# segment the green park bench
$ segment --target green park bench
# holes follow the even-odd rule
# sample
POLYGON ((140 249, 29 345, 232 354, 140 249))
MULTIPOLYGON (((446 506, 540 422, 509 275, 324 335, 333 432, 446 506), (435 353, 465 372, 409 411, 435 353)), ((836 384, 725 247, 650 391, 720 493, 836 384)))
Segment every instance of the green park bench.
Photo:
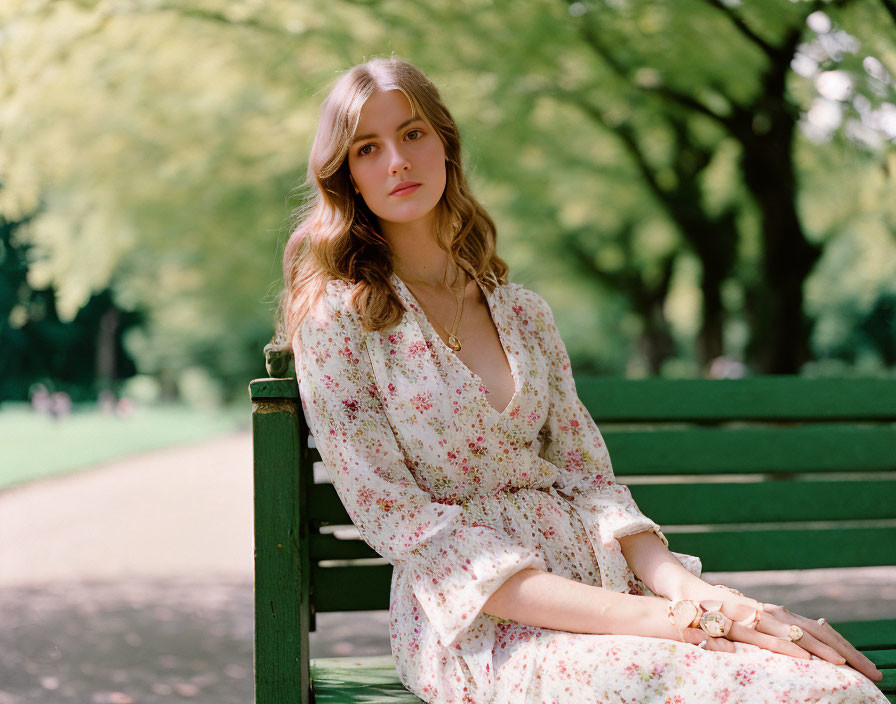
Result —
MULTIPOLYGON (((641 510, 662 525, 674 551, 700 556, 707 572, 896 565, 896 379, 814 379, 764 376, 737 380, 631 380, 579 376, 577 383, 580 398, 601 427, 618 477, 628 483, 641 510)), ((310 440, 288 354, 268 355, 268 377, 251 381, 254 458, 255 604, 255 704, 295 704, 341 702, 420 702, 399 681, 391 656, 309 659, 309 638, 318 612, 388 610, 391 566, 360 539, 337 538, 332 528, 352 524, 331 484, 314 482, 312 463, 321 460, 310 440)), ((885 673, 879 687, 896 703, 896 619, 833 623, 885 673)))

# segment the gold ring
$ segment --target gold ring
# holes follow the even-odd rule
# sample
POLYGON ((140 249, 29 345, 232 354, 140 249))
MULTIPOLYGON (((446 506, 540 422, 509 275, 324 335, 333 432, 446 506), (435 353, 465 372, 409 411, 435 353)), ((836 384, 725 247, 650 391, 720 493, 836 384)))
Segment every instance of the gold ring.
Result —
POLYGON ((795 643, 799 641, 804 635, 802 630, 799 626, 795 625, 790 625, 788 632, 788 636, 791 641, 795 643))

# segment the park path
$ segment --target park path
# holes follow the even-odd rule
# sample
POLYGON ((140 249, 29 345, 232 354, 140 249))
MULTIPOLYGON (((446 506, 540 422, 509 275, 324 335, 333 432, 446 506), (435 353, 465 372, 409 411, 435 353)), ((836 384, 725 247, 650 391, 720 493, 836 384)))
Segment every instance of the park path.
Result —
MULTIPOLYGON (((0 491, 0 704, 186 704, 249 704, 253 701, 252 498, 251 433, 243 431, 219 436, 195 445, 172 447, 114 461, 68 475, 0 491)), ((322 614, 311 638, 312 656, 389 653, 388 616, 386 611, 364 615, 322 614)))
MULTIPOLYGON (((251 435, 247 430, 222 435, 195 445, 169 448, 111 462, 64 477, 48 479, 0 493, 0 704, 183 704, 187 703, 250 704, 253 690, 252 514, 251 435)), ((826 615, 831 621, 896 616, 896 567, 847 570, 710 575, 759 599, 781 603, 808 616, 826 615)), ((388 654, 388 613, 382 612, 320 614, 311 641, 312 656, 388 654)))
POLYGON ((89 470, 37 482, 0 493, 0 586, 91 579, 127 580, 173 576, 225 576, 249 580, 252 573, 252 518, 251 435, 247 432, 234 432, 191 446, 172 447, 105 463, 89 470))

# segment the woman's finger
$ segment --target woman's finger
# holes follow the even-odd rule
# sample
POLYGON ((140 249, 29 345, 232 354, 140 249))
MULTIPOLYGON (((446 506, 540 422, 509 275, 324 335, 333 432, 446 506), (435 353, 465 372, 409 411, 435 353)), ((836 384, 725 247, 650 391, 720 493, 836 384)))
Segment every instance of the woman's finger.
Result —
POLYGON ((733 623, 727 637, 730 640, 738 641, 751 644, 771 651, 802 659, 811 659, 811 654, 797 644, 788 639, 784 639, 752 629, 737 623, 733 623))
POLYGON ((689 628, 682 629, 685 641, 692 644, 707 650, 723 652, 735 652, 735 648, 734 643, 725 638, 715 638, 708 635, 700 628, 689 628))
MULTIPOLYGON (((804 652, 813 654, 834 664, 848 664, 871 680, 880 681, 884 677, 871 661, 851 644, 827 622, 822 623, 791 612, 782 606, 769 603, 761 603, 740 595, 738 599, 732 600, 739 610, 737 614, 727 613, 737 620, 750 620, 749 610, 761 606, 759 622, 755 624, 756 630, 772 636, 784 643, 791 643, 804 652), (803 637, 799 639, 798 645, 790 641, 789 628, 791 624, 799 626, 803 631, 803 637)), ((769 647, 776 652, 782 652, 779 647, 769 647)), ((793 649, 785 647, 789 654, 793 654, 793 649)), ((741 628, 751 629, 736 623, 741 628)))
POLYGON ((870 679, 879 682, 882 678, 882 674, 871 661, 859 651, 827 622, 822 625, 815 621, 789 611, 788 616, 807 633, 828 645, 844 658, 847 663, 870 679))
POLYGON ((763 613, 757 625, 758 630, 769 635, 797 643, 804 650, 832 663, 840 666, 847 662, 846 658, 834 647, 813 635, 808 625, 804 629, 801 624, 797 626, 803 635, 794 642, 791 637, 791 624, 783 622, 767 613, 763 613))
POLYGON ((706 649, 715 651, 732 653, 736 651, 734 643, 726 638, 719 637, 717 638, 707 636, 707 644, 706 649))

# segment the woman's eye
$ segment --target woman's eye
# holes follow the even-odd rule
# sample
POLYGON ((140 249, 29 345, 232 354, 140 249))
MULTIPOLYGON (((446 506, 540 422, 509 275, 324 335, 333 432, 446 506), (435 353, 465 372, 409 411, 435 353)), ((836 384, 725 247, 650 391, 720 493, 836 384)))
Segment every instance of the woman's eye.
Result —
POLYGON ((365 156, 369 154, 373 148, 373 144, 365 144, 358 149, 358 156, 365 156))
POLYGON ((422 135, 422 131, 418 129, 410 130, 406 136, 411 139, 411 141, 419 140, 422 135), (417 136, 411 136, 415 134, 417 136))

